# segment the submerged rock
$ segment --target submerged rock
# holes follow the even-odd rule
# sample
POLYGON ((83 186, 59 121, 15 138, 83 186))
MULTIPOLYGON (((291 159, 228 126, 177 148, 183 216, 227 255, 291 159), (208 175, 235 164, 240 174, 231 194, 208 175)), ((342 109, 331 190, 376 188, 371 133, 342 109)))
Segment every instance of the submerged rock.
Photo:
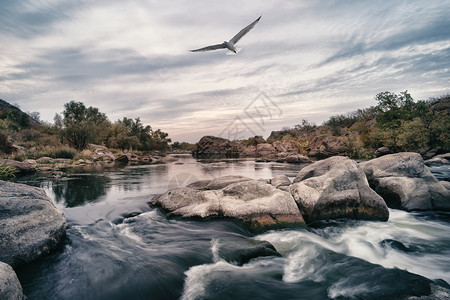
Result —
POLYGON ((12 267, 7 264, 0 262, 0 299, 9 300, 19 300, 26 299, 23 293, 22 287, 19 281, 15 272, 12 267))
POLYGON ((223 239, 215 241, 218 252, 219 257, 230 263, 237 263, 238 265, 242 265, 254 258, 268 256, 281 256, 281 255, 270 242, 266 241, 252 240, 247 238, 241 237, 235 236, 237 237, 230 237, 223 239))
POLYGON ((356 162, 346 157, 335 156, 312 164, 301 169, 295 178, 290 190, 301 211, 303 216, 308 223, 313 221, 342 218, 362 219, 388 221, 389 212, 384 200, 370 188, 365 175, 356 162))
POLYGON ((47 254, 59 246, 64 239, 66 231, 66 221, 64 216, 53 204, 42 189, 22 184, 0 181, 0 260, 9 264, 14 267, 24 263, 30 262, 37 258, 47 254))
POLYGON ((389 207, 401 209, 409 211, 414 210, 437 210, 450 211, 450 192, 436 179, 425 165, 423 160, 419 153, 405 152, 387 155, 365 162, 360 163, 360 166, 366 174, 371 187, 379 194, 383 197, 389 207))
POLYGON ((153 198, 150 202, 152 205, 161 207, 165 211, 170 212, 170 216, 179 216, 185 218, 199 218, 222 217, 230 218, 245 223, 251 231, 258 232, 268 230, 274 228, 297 227, 307 227, 295 202, 290 194, 262 181, 252 180, 246 180, 240 182, 232 183, 221 189, 209 190, 199 190, 187 187, 174 189, 153 198))

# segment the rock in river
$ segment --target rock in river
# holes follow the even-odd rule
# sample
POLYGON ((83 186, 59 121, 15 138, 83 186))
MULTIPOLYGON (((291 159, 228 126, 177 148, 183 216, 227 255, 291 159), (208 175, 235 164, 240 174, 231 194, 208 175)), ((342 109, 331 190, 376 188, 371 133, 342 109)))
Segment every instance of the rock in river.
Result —
POLYGON ((237 236, 235 237, 229 237, 214 241, 218 249, 218 253, 219 257, 231 263, 235 263, 239 265, 242 265, 254 258, 266 256, 282 256, 269 241, 264 241, 254 240, 242 237, 237 236))
POLYGON ((22 184, 0 181, 0 261, 7 263, 14 267, 24 263, 27 263, 52 251, 63 241, 66 231, 66 221, 64 216, 53 204, 42 189, 22 184))
POLYGON ((11 300, 21 300, 27 298, 23 294, 22 287, 18 279, 16 274, 12 268, 12 267, 7 264, 0 262, 0 299, 11 300))
POLYGON ((301 211, 303 216, 308 223, 320 220, 343 218, 378 220, 387 221, 389 216, 389 211, 383 199, 370 188, 365 175, 356 162, 346 157, 335 156, 312 164, 301 169, 295 178, 290 190, 301 211))
POLYGON ((360 167, 364 170, 371 186, 375 191, 383 197, 389 207, 407 210, 439 210, 450 211, 450 192, 436 179, 425 165, 423 160, 419 153, 405 152, 387 155, 365 162, 360 163, 360 167))
POLYGON ((248 179, 243 182, 241 177, 240 182, 232 183, 221 189, 209 190, 199 190, 187 187, 174 189, 153 198, 149 203, 155 206, 158 206, 167 211, 173 216, 179 216, 185 218, 198 218, 221 217, 231 218, 247 224, 249 229, 255 232, 259 232, 275 228, 294 227, 304 227, 306 226, 302 216, 294 200, 290 194, 262 181, 248 179))

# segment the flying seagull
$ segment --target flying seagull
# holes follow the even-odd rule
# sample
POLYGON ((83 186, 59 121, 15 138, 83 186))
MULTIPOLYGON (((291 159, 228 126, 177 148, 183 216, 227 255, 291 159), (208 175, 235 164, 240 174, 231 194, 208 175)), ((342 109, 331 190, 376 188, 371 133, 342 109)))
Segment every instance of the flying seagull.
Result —
POLYGON ((214 50, 221 49, 228 49, 233 52, 237 54, 237 49, 235 48, 235 44, 246 34, 258 23, 261 17, 260 15, 260 17, 237 33, 233 38, 228 41, 224 41, 223 43, 209 46, 193 50, 189 50, 192 52, 201 52, 214 50))

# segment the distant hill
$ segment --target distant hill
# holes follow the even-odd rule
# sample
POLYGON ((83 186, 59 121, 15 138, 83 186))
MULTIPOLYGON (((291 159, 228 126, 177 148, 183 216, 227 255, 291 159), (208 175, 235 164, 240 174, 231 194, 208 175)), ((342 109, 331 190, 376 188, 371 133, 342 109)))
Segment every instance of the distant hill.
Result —
POLYGON ((4 120, 9 122, 8 127, 14 130, 20 130, 20 129, 33 127, 39 125, 39 123, 33 119, 26 113, 20 110, 20 109, 1 99, 0 100, 0 120, 4 120))

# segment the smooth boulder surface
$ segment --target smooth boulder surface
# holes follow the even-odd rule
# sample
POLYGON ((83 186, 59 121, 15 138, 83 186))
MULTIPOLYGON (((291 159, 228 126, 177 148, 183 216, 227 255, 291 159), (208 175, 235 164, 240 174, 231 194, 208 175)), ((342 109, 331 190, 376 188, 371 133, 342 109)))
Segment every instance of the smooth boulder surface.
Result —
POLYGON ((320 220, 343 218, 375 220, 387 221, 389 216, 389 211, 383 199, 370 188, 365 175, 356 162, 346 157, 335 156, 312 164, 301 169, 295 178, 294 183, 290 189, 292 195, 297 203, 304 218, 308 223, 320 220))
POLYGON ((23 293, 22 287, 19 281, 15 272, 12 267, 5 263, 0 262, 0 299, 9 300, 19 300, 26 299, 23 293))
POLYGON ((216 190, 221 189, 229 185, 234 183, 246 181, 250 180, 252 179, 247 177, 236 175, 226 175, 228 176, 224 176, 213 179, 207 180, 202 180, 190 183, 190 184, 186 186, 188 187, 200 190, 216 190))
POLYGON ((278 175, 271 179, 270 183, 275 187, 289 192, 289 186, 292 184, 290 179, 285 175, 278 175))
POLYGON ((64 216, 53 204, 42 189, 22 184, 0 181, 0 260, 9 264, 14 267, 26 263, 30 262, 52 251, 59 246, 64 239, 66 231, 66 221, 64 216))
POLYGON ((151 205, 158 206, 170 213, 171 216, 178 216, 184 218, 200 218, 221 217, 230 218, 240 221, 247 225, 248 229, 255 232, 259 232, 275 228, 296 227, 307 227, 295 202, 290 194, 262 181, 254 180, 247 180, 230 184, 221 189, 211 190, 199 190, 187 187, 174 189, 153 198, 150 202, 151 205))
POLYGON ((425 165, 423 160, 419 153, 405 152, 387 155, 365 162, 360 163, 360 166, 366 174, 371 187, 379 194, 383 197, 389 207, 410 211, 415 210, 437 210, 450 211, 450 192, 436 179, 425 165))

